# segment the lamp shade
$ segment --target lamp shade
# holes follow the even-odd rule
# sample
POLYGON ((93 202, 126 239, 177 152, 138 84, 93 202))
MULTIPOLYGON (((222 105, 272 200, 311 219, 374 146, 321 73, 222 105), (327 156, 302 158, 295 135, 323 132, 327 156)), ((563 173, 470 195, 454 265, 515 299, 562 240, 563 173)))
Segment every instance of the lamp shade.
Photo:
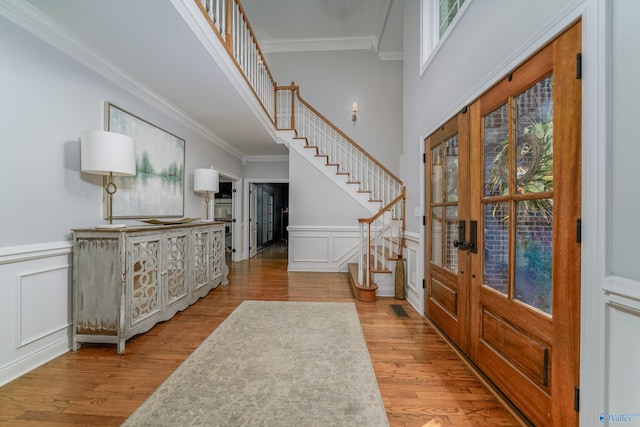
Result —
POLYGON ((136 175, 135 148, 134 140, 130 137, 122 134, 112 132, 97 130, 84 130, 81 136, 81 171, 83 172, 101 175, 109 175, 110 172, 115 176, 129 176, 136 175))
POLYGON ((194 169, 194 192, 212 192, 217 193, 219 190, 219 172, 211 168, 203 168, 199 169, 194 169))

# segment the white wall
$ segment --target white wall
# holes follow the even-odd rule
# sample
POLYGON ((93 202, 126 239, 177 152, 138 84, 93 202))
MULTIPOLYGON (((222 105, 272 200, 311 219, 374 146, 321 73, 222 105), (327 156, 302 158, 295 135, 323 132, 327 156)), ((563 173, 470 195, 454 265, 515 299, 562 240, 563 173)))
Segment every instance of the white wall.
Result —
POLYGON ((338 51, 328 52, 272 53, 267 55, 267 61, 277 84, 286 86, 293 82, 300 87, 301 97, 320 113, 333 123, 392 172, 398 175, 399 169, 399 158, 402 148, 402 61, 380 61, 374 51, 338 51), (355 127, 351 120, 352 104, 357 101, 359 110, 355 127))
POLYGON ((289 173, 289 163, 288 158, 282 160, 280 157, 276 157, 271 160, 263 159, 265 160, 250 160, 246 162, 244 169, 244 175, 245 179, 271 179, 284 180, 288 179, 289 173))
POLYGON ((0 384, 17 375, 23 373, 69 348, 69 324, 71 320, 70 277, 70 229, 90 227, 102 222, 102 177, 79 173, 79 135, 83 129, 103 129, 103 102, 109 101, 185 140, 185 167, 186 173, 184 215, 192 217, 203 217, 202 198, 193 193, 193 169, 198 167, 217 166, 236 176, 242 176, 243 170, 240 160, 215 146, 203 136, 176 117, 169 117, 158 109, 87 68, 0 16, 0 78, 2 89, 0 100, 0 141, 2 153, 0 157, 0 286, 0 310, 3 326, 0 331, 0 384))
POLYGON ((640 228, 637 223, 640 216, 640 200, 638 196, 640 185, 640 177, 637 172, 637 164, 640 157, 640 141, 637 123, 638 117, 638 102, 637 98, 640 93, 640 31, 637 18, 640 14, 640 2, 627 0, 612 2, 610 16, 611 40, 611 68, 610 72, 611 96, 611 153, 610 164, 612 173, 610 185, 611 192, 609 206, 616 206, 610 210, 611 220, 611 233, 608 245, 611 249, 610 263, 611 274, 640 281, 640 267, 638 266, 637 243, 640 239, 640 228))
POLYGON ((352 197, 332 182, 329 178, 319 171, 297 152, 291 150, 289 166, 289 198, 290 202, 289 215, 289 226, 343 226, 358 227, 358 218, 366 218, 372 215, 352 197))
POLYGON ((640 386, 638 382, 640 351, 637 336, 640 325, 640 270, 635 242, 640 238, 640 231, 636 225, 640 210, 637 194, 640 187, 640 177, 637 173, 636 159, 640 153, 638 149, 635 100, 640 94, 637 76, 640 71, 640 29, 637 24, 640 3, 629 0, 610 1, 602 0, 588 0, 583 26, 584 38, 585 76, 593 77, 584 81, 583 166, 584 173, 583 194, 583 273, 581 356, 581 423, 585 425, 604 425, 596 420, 602 419, 614 425, 640 426, 640 386))

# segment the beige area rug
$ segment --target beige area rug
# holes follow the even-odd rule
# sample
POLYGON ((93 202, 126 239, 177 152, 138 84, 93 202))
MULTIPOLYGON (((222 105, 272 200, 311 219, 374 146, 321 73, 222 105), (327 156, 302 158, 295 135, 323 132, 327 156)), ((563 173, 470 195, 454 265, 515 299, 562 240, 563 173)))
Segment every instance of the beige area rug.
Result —
POLYGON ((355 305, 348 303, 245 301, 208 337, 176 371, 141 405, 123 425, 128 426, 307 426, 389 426, 355 305))

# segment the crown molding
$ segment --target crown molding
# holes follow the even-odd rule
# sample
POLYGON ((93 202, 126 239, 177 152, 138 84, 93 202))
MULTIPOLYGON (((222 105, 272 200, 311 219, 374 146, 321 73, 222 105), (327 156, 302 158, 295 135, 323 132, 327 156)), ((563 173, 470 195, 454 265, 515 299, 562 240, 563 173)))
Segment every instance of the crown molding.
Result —
POLYGON ((264 40, 259 43, 263 53, 307 52, 308 51, 332 51, 355 50, 375 50, 377 46, 377 40, 372 36, 366 37, 325 38, 288 39, 264 40))
POLYGON ((215 134, 157 93, 89 47, 81 40, 63 28, 35 7, 23 0, 5 0, 0 3, 0 15, 4 16, 11 21, 97 73, 153 107, 191 129, 202 137, 211 141, 217 146, 240 160, 245 155, 228 144, 215 134))
POLYGON ((250 162, 288 162, 289 160, 289 156, 285 155, 266 155, 264 156, 245 156, 244 159, 245 163, 250 162))
POLYGON ((402 61, 404 58, 403 51, 391 51, 385 52, 379 51, 378 54, 379 59, 385 61, 402 61))
POLYGON ((377 38, 373 36, 367 37, 331 38, 287 39, 281 39, 265 40, 260 42, 261 49, 265 54, 272 53, 310 52, 329 51, 339 51, 362 50, 375 51, 380 60, 387 61, 403 61, 403 51, 380 51, 377 38))

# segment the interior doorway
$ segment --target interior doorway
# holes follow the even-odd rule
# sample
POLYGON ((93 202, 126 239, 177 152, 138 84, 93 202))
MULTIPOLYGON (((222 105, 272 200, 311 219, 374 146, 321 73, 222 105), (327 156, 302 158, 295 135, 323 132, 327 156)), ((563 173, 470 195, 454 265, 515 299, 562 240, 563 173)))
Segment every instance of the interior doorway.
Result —
POLYGON ((236 192, 236 181, 220 175, 219 191, 215 195, 214 202, 214 217, 215 221, 223 222, 225 227, 225 253, 228 259, 233 261, 236 250, 234 243, 234 233, 236 221, 235 214, 236 192))
POLYGON ((254 257, 258 251, 275 244, 287 245, 288 241, 288 234, 287 229, 288 225, 289 199, 289 183, 265 183, 251 182, 249 186, 249 258, 254 257))

